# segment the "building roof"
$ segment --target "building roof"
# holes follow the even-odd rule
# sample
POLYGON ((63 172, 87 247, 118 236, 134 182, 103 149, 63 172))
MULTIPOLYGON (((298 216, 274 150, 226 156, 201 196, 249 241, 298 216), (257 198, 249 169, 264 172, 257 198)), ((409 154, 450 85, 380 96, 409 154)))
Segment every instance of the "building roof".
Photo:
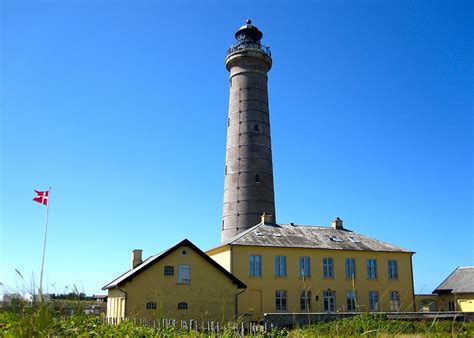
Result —
POLYGON ((474 266, 466 266, 462 267, 459 267, 452 272, 433 292, 438 294, 447 293, 474 293, 474 266))
POLYGON ((414 253, 406 249, 360 234, 344 228, 340 229, 336 229, 332 227, 285 224, 260 223, 255 226, 239 234, 232 238, 227 242, 219 246, 220 247, 227 245, 275 247, 286 247, 339 250, 374 251, 391 252, 401 252, 414 253))
POLYGON ((132 269, 128 271, 105 286, 101 289, 104 290, 109 289, 123 284, 127 282, 132 280, 135 276, 144 271, 170 254, 180 247, 183 246, 187 246, 197 253, 209 263, 231 280, 235 284, 240 288, 246 288, 246 285, 241 281, 216 262, 191 242, 187 238, 183 240, 174 246, 158 254, 151 256, 145 260, 139 265, 132 269))

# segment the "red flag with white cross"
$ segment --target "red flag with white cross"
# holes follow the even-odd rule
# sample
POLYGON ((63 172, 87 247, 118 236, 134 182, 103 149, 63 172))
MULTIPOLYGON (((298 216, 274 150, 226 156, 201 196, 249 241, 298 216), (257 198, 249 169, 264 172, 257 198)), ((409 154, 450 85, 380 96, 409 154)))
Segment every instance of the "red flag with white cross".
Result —
POLYGON ((49 191, 39 191, 35 190, 37 196, 33 198, 33 201, 35 201, 41 204, 46 205, 48 204, 48 201, 49 191))

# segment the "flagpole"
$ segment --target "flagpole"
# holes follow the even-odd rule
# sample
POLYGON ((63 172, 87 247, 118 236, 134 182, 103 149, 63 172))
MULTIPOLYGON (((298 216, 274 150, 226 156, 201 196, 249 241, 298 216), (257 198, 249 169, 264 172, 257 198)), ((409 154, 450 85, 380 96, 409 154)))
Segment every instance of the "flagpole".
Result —
POLYGON ((43 248, 42 259, 40 276, 39 297, 39 301, 42 302, 43 300, 43 292, 42 288, 43 276, 44 265, 45 253, 47 236, 48 226, 48 222, 49 210, 51 191, 51 187, 49 187, 48 193, 47 206, 46 215, 45 230, 43 248))

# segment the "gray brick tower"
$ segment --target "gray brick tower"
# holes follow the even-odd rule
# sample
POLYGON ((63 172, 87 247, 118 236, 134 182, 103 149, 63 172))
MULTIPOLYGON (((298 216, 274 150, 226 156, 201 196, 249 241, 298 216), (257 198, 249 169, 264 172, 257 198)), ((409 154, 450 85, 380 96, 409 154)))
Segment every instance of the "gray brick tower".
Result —
POLYGON ((275 208, 269 112, 267 86, 267 72, 271 69, 272 61, 269 48, 261 45, 260 41, 263 35, 258 28, 252 25, 249 19, 235 34, 237 43, 229 48, 225 61, 227 69, 230 73, 230 92, 228 118, 223 215, 221 241, 225 242, 239 233, 259 223, 264 212, 268 215, 266 219, 270 222, 275 222, 275 208))

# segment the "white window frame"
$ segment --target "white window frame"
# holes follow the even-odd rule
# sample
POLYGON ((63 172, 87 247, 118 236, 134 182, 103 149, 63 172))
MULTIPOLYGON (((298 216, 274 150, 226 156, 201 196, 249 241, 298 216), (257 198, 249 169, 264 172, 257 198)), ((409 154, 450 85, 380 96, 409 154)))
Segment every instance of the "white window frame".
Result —
POLYGON ((174 276, 174 266, 169 266, 169 265, 164 267, 164 276, 168 277, 170 276, 174 276))
POLYGON ((400 295, 398 291, 390 291, 390 311, 397 312, 399 312, 400 308, 400 295))
POLYGON ((375 259, 367 259, 367 278, 370 279, 377 279, 377 260, 375 259))
POLYGON ((393 259, 387 261, 389 262, 387 263, 388 267, 388 278, 392 280, 398 279, 398 267, 397 260, 391 260, 393 259))
POLYGON ((356 296, 356 292, 352 290, 346 292, 346 299, 347 311, 354 312, 352 311, 357 311, 357 305, 356 296))
POLYGON ((345 270, 346 278, 351 279, 356 277, 356 271, 355 258, 346 258, 345 261, 345 270))
POLYGON ((275 293, 275 307, 276 311, 287 311, 287 291, 285 290, 276 290, 275 293))
POLYGON ((182 264, 178 265, 178 284, 190 284, 190 272, 191 268, 190 265, 186 264, 182 264))
POLYGON ((299 261, 299 276, 302 277, 307 278, 311 276, 311 271, 310 267, 311 263, 311 260, 309 256, 300 256, 299 261))
POLYGON ((336 308, 336 292, 331 290, 327 290, 329 291, 323 291, 323 303, 324 311, 327 312, 335 312, 336 308))
POLYGON ((311 310, 311 291, 309 290, 301 290, 300 293, 300 311, 310 312, 311 310))
POLYGON ((369 291, 369 299, 368 310, 374 312, 378 312, 379 310, 379 292, 377 291, 369 291))
POLYGON ((250 255, 249 258, 249 276, 254 277, 261 277, 262 275, 262 259, 261 255, 250 255))
POLYGON ((334 262, 333 258, 329 257, 325 257, 327 258, 323 258, 323 277, 326 278, 334 278, 334 262))
POLYGON ((278 277, 286 277, 287 273, 286 264, 286 256, 275 256, 275 276, 278 277))

